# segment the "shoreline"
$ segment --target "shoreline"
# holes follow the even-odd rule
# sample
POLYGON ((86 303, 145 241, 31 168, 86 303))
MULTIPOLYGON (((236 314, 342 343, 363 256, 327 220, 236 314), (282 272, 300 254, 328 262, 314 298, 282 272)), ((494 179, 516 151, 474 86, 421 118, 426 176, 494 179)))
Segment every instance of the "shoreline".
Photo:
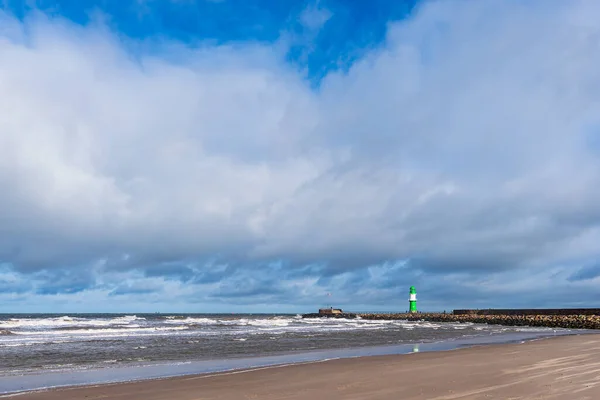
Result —
MULTIPOLYGON (((136 384, 148 382, 156 382, 172 380, 187 379, 201 379, 240 374, 257 371, 281 368, 298 365, 305 365, 316 364, 340 359, 325 359, 322 360, 292 363, 267 365, 267 366, 219 371, 211 373, 202 373, 185 375, 169 376, 129 381, 108 382, 104 383, 75 385, 63 386, 17 392, 13 392, 4 394, 0 394, 0 399, 7 398, 22 398, 21 396, 59 391, 64 391, 80 389, 90 389, 131 384, 136 384)), ((370 356, 359 356, 362 357, 372 357, 370 356)))
POLYGON ((543 393, 549 398, 559 398, 567 393, 590 391, 596 398, 600 397, 600 380, 597 376, 600 352, 600 336, 585 333, 535 339, 520 344, 488 344, 465 348, 408 354, 366 356, 251 368, 240 370, 153 379, 141 381, 55 388, 38 391, 7 394, 0 398, 46 400, 90 398, 139 399, 201 399, 268 398, 305 398, 313 396, 317 398, 347 398, 344 388, 361 387, 369 398, 397 398, 400 389, 404 399, 432 399, 485 398, 472 396, 497 392, 503 395, 494 398, 531 398, 543 393), (554 379, 565 380, 570 379, 562 388, 552 388, 554 379), (424 392, 429 387, 438 397, 432 397, 424 392), (505 391, 512 388, 515 396, 508 396, 505 391), (480 374, 480 379, 470 379, 472 374, 480 374), (289 394, 296 390, 296 397, 289 394), (328 380, 335 384, 327 385, 328 380))
POLYGON ((8 376, 0 377, 0 385, 9 388, 0 393, 0 398, 7 398, 35 393, 75 388, 86 388, 113 385, 132 384, 190 377, 203 377, 298 365, 304 365, 339 360, 361 359, 363 358, 413 355, 427 353, 432 354, 458 350, 499 346, 519 345, 542 340, 591 335, 599 332, 587 330, 579 330, 567 332, 541 332, 493 335, 425 343, 411 343, 396 345, 313 351, 272 356, 216 360, 209 360, 154 364, 142 366, 131 366, 97 369, 54 372, 16 376, 8 376), (25 379, 30 386, 17 388, 25 379), (77 375, 84 380, 77 381, 77 375))

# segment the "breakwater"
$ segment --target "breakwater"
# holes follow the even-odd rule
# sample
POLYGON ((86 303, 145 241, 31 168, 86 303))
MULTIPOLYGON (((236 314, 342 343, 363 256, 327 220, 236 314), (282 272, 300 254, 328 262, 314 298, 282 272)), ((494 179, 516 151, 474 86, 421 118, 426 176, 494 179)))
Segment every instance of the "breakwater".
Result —
POLYGON ((570 308, 568 309, 458 309, 453 311, 453 314, 458 315, 468 314, 477 315, 558 315, 562 316, 573 315, 585 315, 587 316, 600 315, 600 309, 594 308, 570 308))
POLYGON ((508 314, 482 313, 454 313, 450 314, 440 313, 399 313, 395 314, 358 314, 362 319, 369 320, 397 320, 462 323, 475 323, 510 326, 524 326, 557 328, 578 329, 600 329, 600 315, 572 314, 568 313, 563 315, 559 314, 520 314, 512 313, 508 314))

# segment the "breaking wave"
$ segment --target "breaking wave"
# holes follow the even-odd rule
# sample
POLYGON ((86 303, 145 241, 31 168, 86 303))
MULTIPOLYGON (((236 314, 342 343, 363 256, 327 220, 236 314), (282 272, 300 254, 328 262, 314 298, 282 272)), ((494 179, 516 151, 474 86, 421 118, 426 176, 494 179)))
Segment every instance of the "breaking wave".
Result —
POLYGON ((111 318, 94 318, 74 317, 66 316, 46 318, 37 318, 33 317, 27 318, 12 318, 5 320, 0 320, 0 329, 21 328, 46 329, 59 328, 79 327, 86 326, 126 326, 138 321, 145 321, 145 318, 135 316, 122 316, 111 318))

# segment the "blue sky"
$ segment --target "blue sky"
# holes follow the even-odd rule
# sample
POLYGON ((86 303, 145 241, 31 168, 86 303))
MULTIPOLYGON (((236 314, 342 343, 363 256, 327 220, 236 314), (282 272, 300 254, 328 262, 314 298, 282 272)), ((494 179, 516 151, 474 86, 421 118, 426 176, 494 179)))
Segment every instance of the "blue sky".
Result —
POLYGON ((24 19, 33 12, 42 12, 53 17, 65 18, 78 24, 86 25, 100 19, 115 33, 139 40, 175 40, 192 46, 204 41, 213 44, 238 44, 252 41, 270 44, 285 40, 286 59, 304 72, 309 79, 316 83, 331 69, 347 68, 366 51, 379 45, 385 36, 388 22, 408 17, 416 4, 415 0, 392 2, 384 0, 362 1, 282 1, 264 0, 254 1, 232 0, 207 0, 203 1, 181 0, 32 0, 5 0, 4 9, 20 19, 24 19))
POLYGON ((0 15, 0 215, 0 312, 303 312, 329 304, 355 310, 406 310, 409 285, 416 285, 422 310, 439 310, 456 308, 598 306, 600 237, 600 151, 598 147, 600 110, 600 4, 587 1, 431 1, 413 2, 369 1, 115 0, 95 1, 3 0, 0 15))

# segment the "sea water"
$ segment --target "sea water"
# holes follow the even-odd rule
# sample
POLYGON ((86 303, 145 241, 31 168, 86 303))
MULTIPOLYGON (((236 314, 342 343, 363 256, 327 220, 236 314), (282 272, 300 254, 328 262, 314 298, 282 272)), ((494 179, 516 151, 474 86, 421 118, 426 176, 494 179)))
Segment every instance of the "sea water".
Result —
POLYGON ((518 327, 465 323, 442 323, 376 320, 315 318, 305 320, 299 315, 235 314, 152 314, 120 315, 110 314, 36 315, 0 314, 0 393, 6 393, 66 385, 122 381, 218 371, 298 362, 317 361, 334 358, 384 354, 399 354, 417 351, 444 350, 471 345, 525 340, 578 332, 565 329, 518 327))

